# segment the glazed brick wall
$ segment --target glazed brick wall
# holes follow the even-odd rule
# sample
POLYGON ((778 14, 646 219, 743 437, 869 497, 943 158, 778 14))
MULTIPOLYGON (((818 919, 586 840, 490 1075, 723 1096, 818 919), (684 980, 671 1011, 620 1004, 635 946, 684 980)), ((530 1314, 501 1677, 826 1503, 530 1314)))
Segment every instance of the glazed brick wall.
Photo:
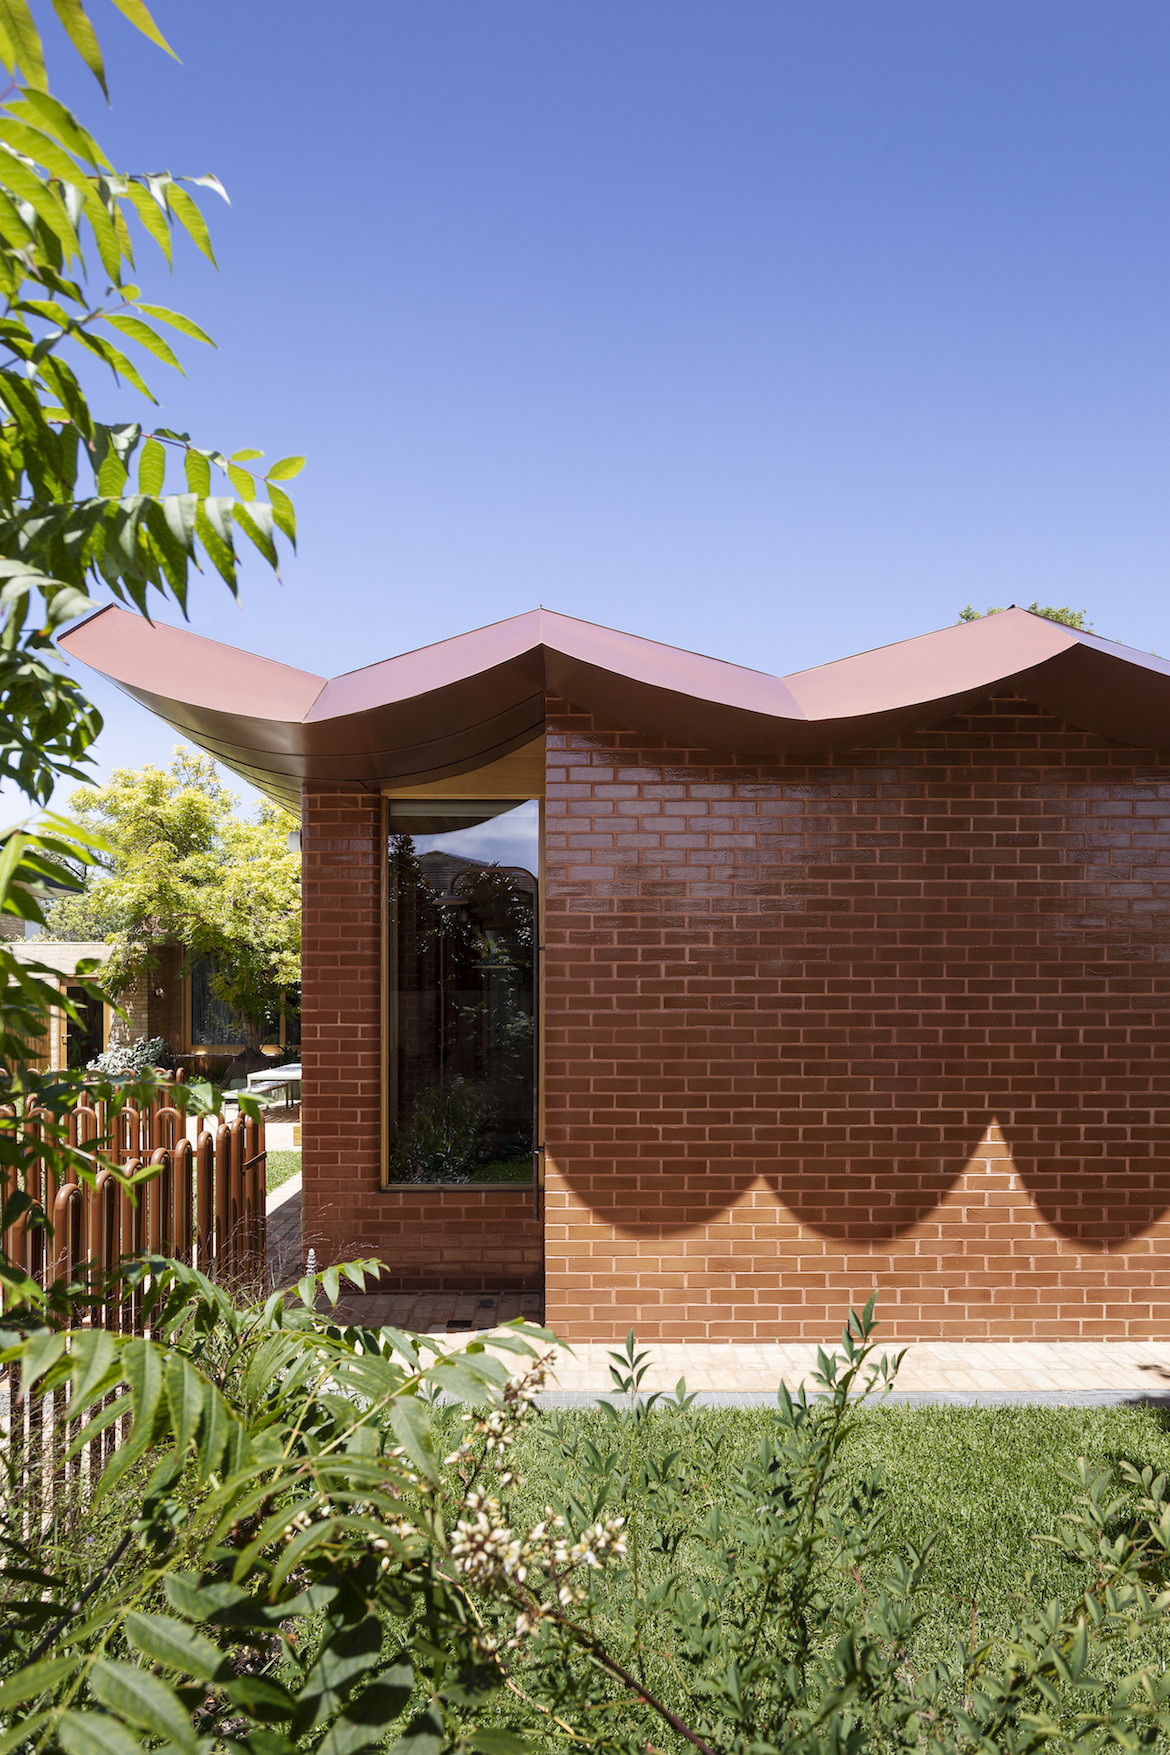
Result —
POLYGON ((542 1227, 533 1217, 530 1190, 456 1187, 400 1190, 380 1188, 380 960, 382 835, 380 797, 355 790, 337 791, 305 786, 302 801, 303 920, 302 1042, 303 1096, 302 1245, 315 1248, 319 1263, 373 1255, 388 1264, 378 1290, 540 1290, 542 1277, 542 1227))
POLYGON ((810 761, 753 762, 655 746, 550 702, 545 887, 546 1321, 570 1339, 619 1336, 633 1323, 642 1339, 824 1339, 876 1287, 886 1337, 965 1339, 1160 1338, 1170 1318, 1170 1113, 1166 1072, 1170 953, 1170 765, 1068 728, 1022 700, 1000 698, 891 748, 810 761))

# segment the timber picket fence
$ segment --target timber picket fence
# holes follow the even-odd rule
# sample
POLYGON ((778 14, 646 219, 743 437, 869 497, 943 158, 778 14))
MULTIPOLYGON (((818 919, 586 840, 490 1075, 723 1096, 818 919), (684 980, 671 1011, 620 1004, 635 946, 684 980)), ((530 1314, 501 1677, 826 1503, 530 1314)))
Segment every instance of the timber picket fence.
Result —
MULTIPOLYGON (((72 1168, 58 1181, 49 1153, 36 1150, 54 1124, 49 1111, 0 1109, 0 1129, 14 1130, 26 1148, 20 1155, 23 1189, 35 1204, 2 1234, 6 1258, 43 1286, 95 1270, 105 1295, 79 1301, 74 1325, 128 1334, 150 1332, 142 1290, 104 1279, 124 1258, 145 1253, 184 1261, 223 1284, 251 1294, 267 1289, 265 1218, 266 1153, 263 1121, 245 1117, 200 1119, 195 1140, 188 1139, 184 1111, 166 1098, 164 1094, 148 1106, 115 1108, 83 1091, 66 1121, 64 1132, 70 1146, 99 1154, 102 1166, 93 1182, 80 1179, 72 1168), (145 1167, 154 1173, 131 1191, 122 1179, 145 1167), (51 1221, 51 1231, 36 1221, 42 1214, 51 1221)), ((102 1468, 129 1433, 129 1417, 119 1417, 69 1453, 80 1424, 70 1418, 71 1389, 67 1386, 44 1399, 24 1392, 18 1369, 0 1370, 0 1513, 24 1540, 34 1540, 53 1520, 79 1512, 102 1468)))
MULTIPOLYGON (((59 1182, 48 1156, 35 1148, 54 1120, 46 1111, 33 1110, 20 1119, 10 1110, 0 1110, 0 1128, 18 1129, 29 1149, 23 1156, 24 1191, 50 1223, 51 1231, 36 1221, 36 1210, 21 1216, 2 1236, 8 1260, 44 1287, 55 1280, 72 1279, 87 1265, 106 1273, 128 1256, 146 1253, 181 1260, 222 1283, 260 1286, 266 1273, 265 1197, 266 1157, 263 1121, 241 1116, 232 1120, 200 1118, 196 1140, 187 1138, 185 1113, 162 1098, 141 1109, 128 1105, 117 1110, 83 1092, 66 1120, 69 1145, 97 1152, 104 1163, 93 1183, 79 1179, 72 1169, 59 1182), (151 1177, 130 1191, 120 1178, 151 1168, 151 1177)), ((83 1320, 122 1330, 139 1326, 135 1299, 90 1308, 83 1320)))

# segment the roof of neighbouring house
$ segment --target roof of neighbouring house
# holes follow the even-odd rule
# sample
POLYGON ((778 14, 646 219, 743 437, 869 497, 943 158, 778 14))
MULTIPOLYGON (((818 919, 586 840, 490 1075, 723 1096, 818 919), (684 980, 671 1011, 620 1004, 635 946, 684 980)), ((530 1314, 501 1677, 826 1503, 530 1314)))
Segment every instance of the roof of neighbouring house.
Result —
POLYGON ((676 747, 744 754, 815 753, 870 744, 951 716, 994 690, 1019 693, 1067 722, 1139 747, 1170 747, 1170 663, 1016 608, 780 678, 540 609, 357 670, 330 680, 110 606, 62 636, 63 650, 108 677, 187 737, 295 813, 303 780, 354 782, 376 788, 458 775, 519 748, 541 732, 550 693, 598 716, 606 725, 659 737, 676 747))
POLYGON ((14 943, 8 947, 19 961, 40 963, 65 976, 76 975, 78 963, 89 957, 103 963, 110 957, 112 947, 103 941, 52 941, 38 937, 14 943))

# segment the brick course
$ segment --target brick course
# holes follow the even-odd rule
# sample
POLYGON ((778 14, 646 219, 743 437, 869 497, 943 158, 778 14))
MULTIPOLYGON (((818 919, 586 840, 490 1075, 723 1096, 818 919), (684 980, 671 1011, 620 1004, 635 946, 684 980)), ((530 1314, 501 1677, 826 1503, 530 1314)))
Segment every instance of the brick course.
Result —
POLYGON ((380 796, 358 791, 305 786, 302 805, 303 917, 302 1049, 303 1093, 302 1247, 316 1249, 319 1263, 375 1255, 387 1263, 380 1290, 540 1290, 542 1260, 540 1223, 532 1217, 532 1192, 522 1188, 441 1187, 384 1190, 380 1187, 381 877, 384 856, 380 796))
POLYGON ((1170 1190, 1165 1015, 1170 976, 1170 765, 1060 724, 1026 702, 1004 697, 886 749, 808 761, 755 762, 662 747, 550 701, 546 817, 546 1320, 569 1338, 606 1339, 636 1324, 642 1339, 821 1339, 876 1286, 887 1335, 903 1339, 1148 1339, 1166 1334, 1170 1190))

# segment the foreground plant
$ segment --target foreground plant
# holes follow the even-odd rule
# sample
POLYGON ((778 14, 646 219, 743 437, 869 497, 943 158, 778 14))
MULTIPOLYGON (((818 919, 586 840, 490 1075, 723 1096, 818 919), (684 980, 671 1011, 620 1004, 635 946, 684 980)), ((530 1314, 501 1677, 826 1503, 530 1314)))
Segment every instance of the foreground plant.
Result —
MULTIPOLYGON (((216 178, 118 171, 87 128, 50 91, 41 38, 28 0, 0 0, 0 58, 9 78, 0 99, 0 707, 0 781, 12 783, 27 800, 27 815, 0 835, 0 910, 43 925, 45 900, 93 864, 102 843, 84 824, 40 815, 61 779, 82 780, 101 717, 62 670, 53 637, 66 622, 112 598, 146 613, 152 601, 185 607, 192 576, 210 567, 236 594, 241 541, 277 568, 277 539, 295 540, 295 512, 282 484, 298 472, 302 459, 282 458, 257 479, 253 448, 232 453, 136 415, 126 396, 148 412, 157 405, 142 370, 181 367, 175 347, 211 339, 190 318, 144 296, 140 282, 150 256, 168 266, 179 237, 215 260, 199 197, 224 193, 216 178), (90 389, 86 373, 95 362, 108 370, 108 393, 90 389)), ((55 1005, 73 1014, 49 968, 21 961, 0 937, 0 1102, 54 1110, 68 1075, 38 1073, 35 1050, 55 1005)), ((71 43, 105 89, 104 65, 95 31, 79 0, 55 0, 54 9, 71 43)), ((143 0, 117 0, 133 27, 167 48, 143 0)), ((79 969, 78 982, 101 993, 93 967, 79 969)))
MULTIPOLYGON (((400 1719, 405 1743, 425 1755, 456 1736, 477 1743, 463 1710, 500 1686, 462 1597, 441 1584, 441 1537, 432 1495, 439 1483, 426 1396, 440 1393, 506 1408, 540 1378, 537 1331, 518 1329, 454 1352, 392 1331, 341 1327, 312 1309, 320 1294, 336 1298, 343 1275, 361 1289, 372 1263, 310 1275, 293 1295, 238 1309, 222 1289, 174 1261, 127 1263, 115 1292, 140 1298, 147 1336, 65 1327, 52 1317, 65 1298, 75 1321, 86 1303, 79 1287, 8 1312, 0 1364, 15 1372, 20 1393, 5 1452, 0 1683, 0 1747, 62 1748, 72 1755, 128 1755, 146 1743, 194 1751, 241 1745, 267 1755, 302 1747, 342 1754, 378 1744, 400 1719), (113 1502, 122 1514, 103 1551, 78 1550, 76 1531, 103 1529, 101 1512, 113 1502), (519 1354, 525 1367, 512 1378, 499 1353, 519 1354)), ((501 1744, 479 1740, 486 1755, 504 1755, 501 1744)))
POLYGON ((345 1326, 312 1306, 367 1276, 367 1262, 305 1278, 295 1293, 238 1309, 223 1292, 176 1263, 147 1260, 125 1267, 122 1286, 142 1298, 149 1336, 63 1330, 45 1307, 9 1315, 3 1363, 18 1368, 34 1455, 9 1448, 0 1633, 0 1747, 127 1755, 143 1747, 339 1755, 390 1745, 397 1755, 437 1755, 471 1746, 486 1755, 522 1755, 529 1741, 638 1753, 693 1748, 707 1755, 834 1750, 1071 1751, 1150 1745, 1170 1728, 1162 1656, 1106 1682, 1110 1652, 1170 1631, 1170 1504, 1165 1477, 1126 1467, 1124 1497, 1088 1469, 1059 1543, 1089 1574, 1088 1589, 1067 1607, 1020 1605, 994 1636, 932 1665, 916 1656, 926 1554, 890 1554, 879 1482, 851 1480, 842 1451, 860 1404, 892 1383, 898 1361, 874 1358, 872 1307, 850 1317, 839 1355, 820 1357, 818 1396, 780 1394, 772 1429, 747 1458, 718 1457, 721 1494, 697 1493, 718 1443, 682 1385, 673 1401, 641 1394, 646 1359, 631 1342, 617 1360, 605 1440, 585 1436, 579 1421, 534 1412, 551 1337, 520 1325, 458 1350, 392 1330, 345 1326), (533 1518, 512 1458, 536 1441, 563 1490, 533 1518), (80 1558, 77 1531, 102 1531, 101 1543, 80 1558), (102 1454, 102 1435, 122 1423, 118 1446, 102 1454))
POLYGON ((900 1359, 875 1355, 873 1300, 849 1319, 838 1355, 820 1353, 815 1396, 781 1390, 771 1430, 745 1459, 729 1454, 681 1383, 674 1399, 640 1393, 648 1364, 631 1337, 612 1368, 619 1399, 607 1405, 608 1440, 583 1434, 579 1420, 551 1416, 542 1419, 543 1471, 567 1485, 536 1526, 526 1527, 522 1493, 496 1422, 483 1420, 451 1456, 468 1507, 447 1547, 446 1575, 466 1584, 517 1715, 512 1722, 544 1726, 547 1736, 641 1755, 664 1747, 719 1755, 838 1750, 1039 1751, 1151 1745, 1170 1729, 1170 1683, 1164 1662, 1170 1626, 1170 1489, 1165 1476, 1123 1464, 1122 1484, 1081 1464, 1078 1498, 1056 1541, 1091 1581, 1072 1602, 1006 1604, 995 1636, 959 1645, 942 1664, 919 1656, 929 1552, 891 1553, 880 1477, 857 1482, 843 1464, 848 1437, 866 1402, 893 1384, 900 1359), (1148 1662, 1126 1673, 1136 1641, 1148 1662))

